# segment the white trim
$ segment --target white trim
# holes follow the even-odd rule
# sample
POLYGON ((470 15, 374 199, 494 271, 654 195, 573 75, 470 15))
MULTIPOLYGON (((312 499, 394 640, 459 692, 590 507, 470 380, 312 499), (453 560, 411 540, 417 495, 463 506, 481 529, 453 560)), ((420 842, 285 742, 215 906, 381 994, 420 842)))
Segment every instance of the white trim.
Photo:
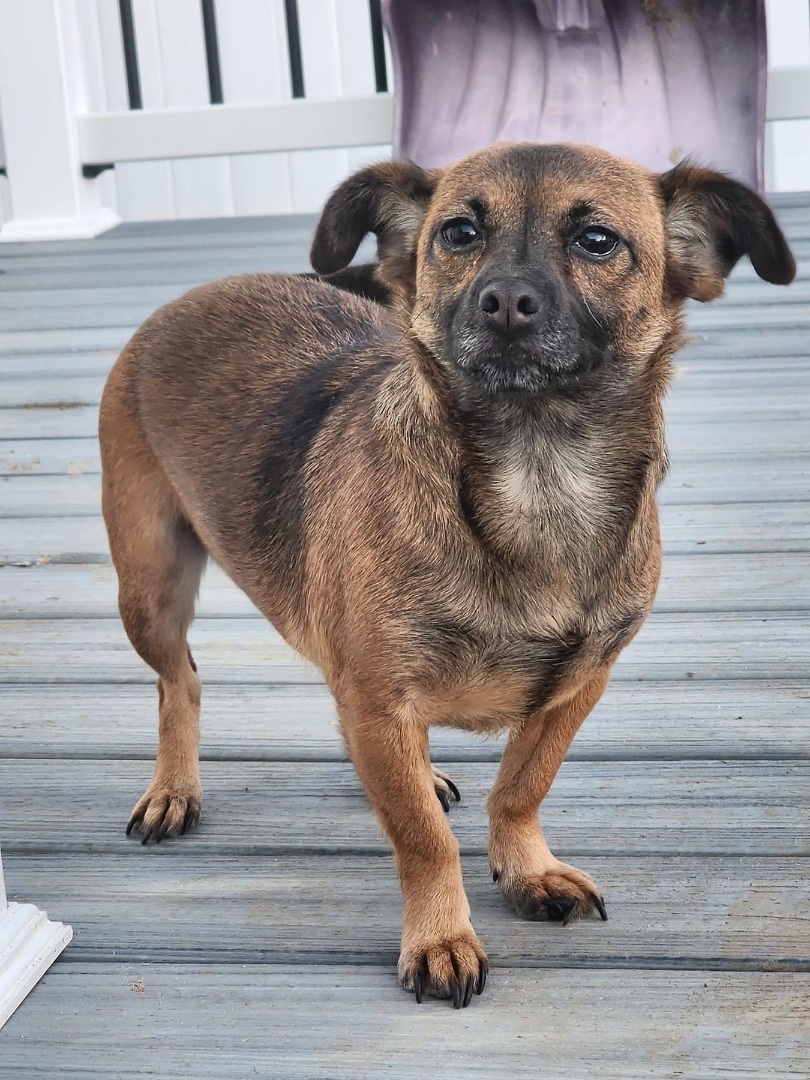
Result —
POLYGON ((49 921, 46 914, 32 905, 12 903, 6 905, 0 913, 0 1028, 48 969, 72 938, 72 929, 68 925, 49 921))
POLYGON ((15 243, 23 241, 45 241, 69 239, 89 239, 97 236, 120 223, 120 217, 109 208, 102 208, 84 217, 20 219, 13 219, 3 225, 0 231, 0 243, 15 243))
POLYGON ((372 96, 328 101, 298 101, 275 105, 224 105, 79 115, 78 122, 82 162, 90 164, 297 150, 368 146, 390 141, 393 127, 393 97, 387 93, 372 96))
POLYGON ((768 74, 766 117, 768 121, 781 120, 804 119, 810 118, 810 66, 801 66, 772 69, 768 74))

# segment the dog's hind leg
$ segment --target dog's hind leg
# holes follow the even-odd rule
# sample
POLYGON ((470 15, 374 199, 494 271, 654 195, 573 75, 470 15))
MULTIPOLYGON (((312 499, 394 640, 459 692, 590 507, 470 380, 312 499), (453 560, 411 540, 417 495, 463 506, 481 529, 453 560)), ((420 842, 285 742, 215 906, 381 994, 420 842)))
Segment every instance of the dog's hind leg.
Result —
POLYGON ((158 674, 159 718, 159 742, 152 781, 134 809, 126 830, 142 833, 144 843, 183 833, 199 821, 202 791, 199 770, 200 681, 187 642, 187 631, 193 619, 195 602, 207 554, 180 510, 174 493, 144 438, 122 380, 114 370, 102 401, 100 428, 103 468, 103 506, 112 556, 118 576, 120 614, 129 639, 140 656, 158 674))
POLYGON ((444 811, 448 814, 450 806, 451 798, 458 804, 461 800, 460 791, 450 776, 432 766, 431 768, 433 784, 436 795, 440 802, 444 811))

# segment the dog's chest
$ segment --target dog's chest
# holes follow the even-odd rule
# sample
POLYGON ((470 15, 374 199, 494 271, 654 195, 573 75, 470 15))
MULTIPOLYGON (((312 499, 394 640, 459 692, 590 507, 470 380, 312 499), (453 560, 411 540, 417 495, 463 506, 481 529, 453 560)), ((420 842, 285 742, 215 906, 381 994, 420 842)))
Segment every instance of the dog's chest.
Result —
POLYGON ((583 555, 583 544, 598 536, 610 519, 614 494, 604 478, 598 453, 583 455, 567 444, 523 438, 506 444, 496 458, 491 477, 493 502, 492 515, 504 544, 524 553, 543 547, 547 558, 569 558, 583 555))
POLYGON ((646 605, 641 603, 619 614, 583 611, 565 623, 546 619, 509 621, 507 616, 465 623, 451 619, 437 620, 422 630, 421 694, 428 722, 485 731, 508 728, 566 693, 567 687, 581 682, 604 667, 637 630, 646 615, 646 605))
POLYGON ((611 444, 594 434, 579 442, 549 440, 544 433, 522 431, 491 453, 489 468, 481 468, 476 511, 482 528, 461 557, 453 553, 436 574, 441 600, 436 617, 425 616, 430 603, 415 612, 421 623, 418 639, 422 647, 419 665, 428 721, 485 731, 508 727, 566 695, 608 665, 637 630, 649 609, 654 588, 638 538, 631 540, 619 510, 611 444))

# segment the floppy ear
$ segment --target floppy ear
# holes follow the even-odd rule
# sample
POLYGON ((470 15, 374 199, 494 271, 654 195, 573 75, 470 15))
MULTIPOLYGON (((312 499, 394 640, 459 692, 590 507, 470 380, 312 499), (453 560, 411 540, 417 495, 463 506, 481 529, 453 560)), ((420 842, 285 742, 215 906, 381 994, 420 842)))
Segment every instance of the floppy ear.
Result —
POLYGON ((310 255, 312 265, 319 274, 330 274, 348 267, 366 233, 376 233, 380 277, 389 284, 413 284, 416 240, 439 174, 426 171, 411 163, 387 162, 364 169, 345 180, 328 199, 315 233, 310 255))
POLYGON ((741 257, 747 254, 760 278, 775 284, 788 284, 794 279, 796 267, 793 256, 771 210, 755 192, 723 174, 688 163, 682 163, 658 178, 663 201, 669 248, 668 284, 673 295, 705 301, 716 299, 724 291, 724 280, 741 257))

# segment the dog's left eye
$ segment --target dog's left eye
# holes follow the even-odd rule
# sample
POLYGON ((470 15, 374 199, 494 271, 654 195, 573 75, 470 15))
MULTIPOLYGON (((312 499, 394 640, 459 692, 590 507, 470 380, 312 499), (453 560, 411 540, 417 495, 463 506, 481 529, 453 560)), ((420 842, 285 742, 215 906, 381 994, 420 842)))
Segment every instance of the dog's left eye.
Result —
POLYGON ((476 242, 481 236, 481 232, 472 220, 464 218, 456 218, 445 223, 440 230, 441 237, 446 246, 452 249, 458 249, 467 247, 476 242))
POLYGON ((616 251, 621 241, 616 234, 605 228, 597 226, 589 226, 583 230, 575 240, 575 245, 591 258, 602 259, 609 257, 616 251))

